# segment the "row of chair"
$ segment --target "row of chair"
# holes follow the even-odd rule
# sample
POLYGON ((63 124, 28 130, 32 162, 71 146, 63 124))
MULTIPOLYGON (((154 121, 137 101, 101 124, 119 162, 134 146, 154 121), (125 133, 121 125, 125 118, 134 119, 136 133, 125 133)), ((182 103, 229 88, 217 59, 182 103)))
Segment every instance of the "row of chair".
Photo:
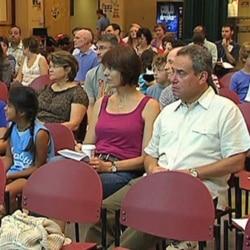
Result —
MULTIPOLYGON (((189 175, 179 172, 169 171, 147 176, 137 183, 130 189, 122 203, 120 217, 120 223, 127 226, 161 237, 182 240, 203 241, 212 240, 214 236, 214 230, 215 208, 211 195, 205 185, 199 180, 189 175), (161 190, 156 196, 155 190, 161 190), (140 202, 137 201, 140 196, 140 202)), ((104 217, 101 212, 102 210, 102 188, 101 181, 97 173, 85 163, 67 159, 63 159, 55 162, 51 162, 42 166, 30 176, 22 194, 22 208, 37 214, 64 221, 86 223, 93 223, 97 222, 104 217)), ((70 245, 63 247, 63 249, 96 249, 96 243, 73 243, 70 245)), ((102 244, 105 250, 105 233, 102 244)))

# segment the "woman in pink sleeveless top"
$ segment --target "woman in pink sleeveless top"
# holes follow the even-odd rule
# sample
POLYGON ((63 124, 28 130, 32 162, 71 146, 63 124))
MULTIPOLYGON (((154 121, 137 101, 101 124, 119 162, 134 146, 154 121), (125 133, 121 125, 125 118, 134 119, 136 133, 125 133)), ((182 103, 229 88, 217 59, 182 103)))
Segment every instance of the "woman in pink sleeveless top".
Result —
MULTIPOLYGON (((139 75, 141 72, 141 62, 139 57, 131 46, 118 46, 107 51, 102 60, 107 84, 112 88, 116 88, 116 93, 100 98, 95 104, 92 117, 87 134, 83 144, 96 144, 96 156, 90 159, 89 163, 100 175, 103 184, 104 194, 104 199, 115 192, 126 184, 132 179, 141 175, 144 171, 143 161, 144 157, 144 148, 147 144, 151 136, 154 121, 160 110, 158 102, 144 95, 136 89, 139 75)), ((79 143, 75 149, 80 150, 81 146, 79 143)))

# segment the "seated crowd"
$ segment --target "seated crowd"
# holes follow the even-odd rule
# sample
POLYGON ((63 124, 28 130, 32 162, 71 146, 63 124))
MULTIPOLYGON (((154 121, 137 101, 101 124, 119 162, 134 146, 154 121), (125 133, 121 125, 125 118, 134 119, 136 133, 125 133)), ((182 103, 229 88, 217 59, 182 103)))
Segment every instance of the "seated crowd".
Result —
MULTIPOLYGON (((234 29, 228 24, 222 27, 222 39, 214 43, 206 39, 205 27, 201 26, 194 27, 191 45, 175 38, 161 22, 154 26, 155 38, 150 30, 135 23, 130 25, 127 35, 123 38, 118 24, 108 22, 105 27, 100 26, 96 38, 90 28, 76 27, 73 31, 72 46, 67 46, 66 52, 60 40, 60 47, 49 53, 41 53, 39 39, 33 36, 21 39, 21 27, 13 26, 10 30, 10 38, 0 37, 0 80, 9 88, 8 103, 0 101, 0 151, 6 171, 7 181, 6 190, 10 195, 11 212, 17 208, 16 195, 20 194, 30 175, 47 161, 56 160, 53 141, 45 123, 60 123, 73 131, 76 141, 75 150, 81 152, 81 144, 94 144, 96 148, 95 155, 89 159, 89 165, 99 174, 103 187, 103 203, 107 210, 107 238, 109 249, 113 249, 115 233, 114 228, 115 210, 120 208, 122 199, 129 189, 145 175, 163 171, 181 171, 201 179, 217 202, 216 209, 224 210, 226 205, 227 181, 230 175, 243 169, 246 157, 249 156, 250 142, 249 132, 239 109, 232 101, 219 95, 220 79, 231 70, 228 65, 236 71, 238 59, 242 61, 243 67, 232 76, 229 88, 238 94, 242 103, 250 102, 250 42, 245 42, 241 46, 232 39, 234 29), (49 75, 50 84, 46 83, 36 92, 32 87, 32 81, 42 75, 49 75)), ((152 248, 161 239, 127 228, 121 235, 121 245, 130 249, 143 250, 152 248)), ((195 249, 197 242, 177 241, 170 241, 167 250, 178 249, 195 249)), ((87 240, 100 243, 101 239, 100 231, 101 223, 90 226, 87 235, 87 240)), ((5 215, 4 206, 0 206, 0 214, 5 215)))

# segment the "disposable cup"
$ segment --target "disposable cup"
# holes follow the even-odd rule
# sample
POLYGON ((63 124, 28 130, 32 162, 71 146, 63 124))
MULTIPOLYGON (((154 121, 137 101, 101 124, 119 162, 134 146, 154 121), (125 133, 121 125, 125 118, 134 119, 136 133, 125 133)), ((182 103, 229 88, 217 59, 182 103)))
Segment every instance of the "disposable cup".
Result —
POLYGON ((94 157, 95 153, 96 146, 92 144, 83 144, 81 149, 83 153, 85 153, 90 158, 94 157))

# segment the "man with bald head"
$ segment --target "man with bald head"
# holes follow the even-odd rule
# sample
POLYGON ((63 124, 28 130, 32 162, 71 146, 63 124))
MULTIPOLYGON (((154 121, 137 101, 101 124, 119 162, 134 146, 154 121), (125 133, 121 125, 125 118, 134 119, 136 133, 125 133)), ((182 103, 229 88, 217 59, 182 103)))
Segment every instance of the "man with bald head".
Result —
POLYGON ((79 69, 76 78, 74 79, 84 85, 86 74, 88 71, 99 64, 97 54, 91 49, 93 37, 92 33, 88 30, 87 29, 83 29, 78 31, 77 31, 74 38, 74 47, 78 49, 79 49, 79 53, 73 56, 77 57, 76 58, 79 64, 79 69))
MULTIPOLYGON (((215 67, 217 60, 218 55, 217 48, 216 44, 212 42, 207 40, 206 37, 206 31, 204 26, 199 25, 195 27, 193 31, 193 35, 197 35, 198 34, 204 37, 204 42, 203 46, 207 48, 210 53, 211 53, 212 57, 213 68, 215 67)), ((193 44, 192 42, 191 44, 193 44)))

